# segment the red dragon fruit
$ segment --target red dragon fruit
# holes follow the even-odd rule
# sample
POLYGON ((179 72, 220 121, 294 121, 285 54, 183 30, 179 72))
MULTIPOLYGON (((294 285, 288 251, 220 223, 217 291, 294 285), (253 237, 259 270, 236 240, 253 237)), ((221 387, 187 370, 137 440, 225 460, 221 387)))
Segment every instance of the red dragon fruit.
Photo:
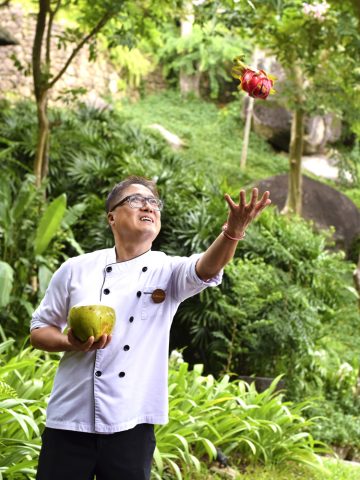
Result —
POLYGON ((250 97, 265 99, 271 94, 275 93, 273 86, 275 78, 271 75, 267 74, 264 70, 256 70, 244 64, 241 57, 237 57, 234 61, 235 64, 232 69, 232 76, 240 80, 240 84, 238 88, 244 90, 250 97))

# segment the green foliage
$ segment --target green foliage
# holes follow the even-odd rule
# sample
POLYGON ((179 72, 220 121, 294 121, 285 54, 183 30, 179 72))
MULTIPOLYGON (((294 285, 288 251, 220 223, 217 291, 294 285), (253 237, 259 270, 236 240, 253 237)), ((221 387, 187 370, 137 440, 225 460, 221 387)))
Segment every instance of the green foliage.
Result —
POLYGON ((255 134, 251 133, 248 163, 248 168, 245 175, 239 168, 242 145, 242 136, 241 107, 237 101, 231 103, 220 109, 214 104, 193 98, 189 99, 183 98, 176 92, 169 91, 148 96, 136 104, 129 104, 123 103, 120 107, 125 114, 134 119, 144 128, 154 123, 160 124, 177 135, 185 142, 186 146, 179 154, 182 161, 187 163, 191 159, 197 174, 205 178, 213 179, 214 183, 221 184, 224 177, 229 185, 237 189, 239 185, 247 185, 258 179, 273 175, 284 173, 288 170, 288 162, 286 156, 275 153, 267 143, 262 140, 255 134))
POLYGON ((1 302, 0 319, 6 333, 17 336, 21 339, 28 331, 29 320, 36 304, 40 301, 48 284, 51 275, 64 257, 62 253, 65 244, 71 245, 71 249, 81 254, 81 248, 74 239, 70 229, 71 225, 80 214, 76 215, 76 207, 69 209, 67 217, 64 217, 65 199, 63 195, 49 205, 44 204, 44 190, 35 188, 33 176, 27 174, 21 183, 21 178, 13 179, 8 177, 6 167, 0 175, 1 198, 0 211, 0 234, 1 302))
MULTIPOLYGON (((25 346, 19 352, 14 347, 15 341, 11 339, 5 339, 0 345, 0 443, 1 447, 0 460, 0 479, 16 480, 20 478, 33 480, 40 448, 40 433, 44 426, 47 400, 52 387, 53 378, 57 364, 53 357, 25 346)), ((0 334, 4 337, 2 329, 0 334)))
POLYGON ((195 365, 192 371, 188 369, 188 364, 181 361, 181 356, 173 352, 169 375, 170 419, 169 424, 157 427, 157 447, 154 458, 156 478, 193 478, 191 472, 201 470, 200 460, 205 456, 211 459, 216 458, 216 448, 219 448, 235 462, 239 460, 246 464, 262 463, 268 465, 285 465, 289 462, 301 463, 323 471, 321 460, 313 452, 324 450, 306 431, 312 422, 303 418, 303 411, 308 407, 307 403, 297 405, 283 401, 283 394, 275 391, 279 378, 275 380, 269 389, 262 393, 256 392, 253 384, 249 386, 244 382, 234 381, 230 382, 230 377, 226 375, 217 381, 212 375, 202 376, 203 365, 195 365))
MULTIPOLYGON (((283 467, 257 467, 247 469, 245 473, 242 473, 237 476, 235 480, 320 480, 358 480, 360 471, 360 467, 358 465, 346 463, 332 458, 324 458, 324 464, 328 470, 328 474, 314 472, 305 467, 287 465, 283 467)), ((210 476, 211 480, 220 480, 220 476, 214 478, 210 476)))
MULTIPOLYGON (((227 24, 236 26, 245 16, 252 36, 256 36, 258 44, 275 56, 281 63, 287 74, 286 82, 281 82, 280 97, 292 109, 297 109, 296 93, 300 94, 302 108, 309 113, 330 111, 348 119, 351 124, 355 123, 358 116, 359 97, 359 44, 360 32, 354 12, 348 2, 337 2, 331 5, 324 1, 326 11, 319 15, 306 12, 305 3, 301 0, 286 0, 274 2, 273 0, 259 1, 254 0, 254 9, 241 2, 232 9, 227 24), (302 72, 303 80, 301 86, 293 81, 292 71, 295 67, 302 72)), ((323 2, 308 2, 314 8, 323 2)))
MULTIPOLYGON (((50 115, 53 130, 49 181, 47 193, 50 202, 66 190, 68 205, 59 233, 42 256, 35 258, 40 290, 34 296, 30 278, 34 271, 33 240, 41 214, 45 209, 42 193, 31 193, 31 178, 26 178, 27 167, 32 161, 31 134, 21 140, 21 128, 27 125, 30 130, 32 110, 22 103, 18 109, 8 106, 0 115, 0 132, 4 169, 1 211, 1 245, 7 245, 7 254, 0 256, 17 272, 9 305, 0 313, 7 332, 26 332, 32 310, 42 296, 52 272, 64 257, 113 245, 104 210, 105 197, 116 182, 131 173, 155 178, 166 206, 162 216, 163 227, 154 247, 171 254, 184 255, 204 250, 219 233, 227 212, 222 193, 228 192, 237 199, 239 185, 251 185, 256 179, 286 171, 286 158, 276 154, 255 135, 251 137, 249 169, 245 177, 237 167, 241 141, 241 124, 236 103, 222 109, 199 100, 188 101, 170 92, 147 98, 139 104, 124 106, 120 111, 113 109, 98 110, 82 106, 75 110, 52 110, 50 115), (158 133, 147 127, 153 123, 160 123, 186 140, 186 147, 180 152, 172 152, 158 133), (7 221, 15 215, 21 222, 7 221)), ((316 395, 324 402, 331 402, 345 414, 358 418, 353 393, 353 376, 340 383, 336 374, 346 361, 356 371, 360 349, 359 341, 353 333, 358 327, 357 300, 351 278, 352 264, 345 261, 342 254, 333 252, 329 234, 313 232, 312 226, 299 219, 288 219, 269 210, 248 230, 246 239, 239 245, 235 262, 227 267, 222 287, 209 290, 182 305, 173 326, 173 346, 189 345, 184 355, 192 363, 201 363, 215 375, 225 372, 274 376, 285 374, 288 396, 293 399, 316 395)))
POLYGON ((21 101, 13 105, 9 101, 2 100, 0 106, 0 146, 1 150, 0 157, 6 170, 2 170, 11 181, 15 181, 19 179, 23 179, 26 173, 31 174, 32 170, 32 165, 36 147, 36 125, 34 121, 36 114, 35 106, 30 101, 21 101))
POLYGON ((13 283, 13 276, 14 272, 11 266, 7 262, 0 261, 0 308, 4 307, 9 303, 10 295, 12 289, 13 283))
POLYGON ((66 194, 62 194, 51 202, 47 207, 42 216, 39 222, 36 233, 35 237, 35 241, 34 250, 36 255, 41 255, 45 251, 49 244, 52 239, 59 229, 64 215, 66 210, 66 194))
MULTIPOLYGON (((263 463, 267 465, 286 465, 290 462, 302 463, 311 467, 313 471, 324 471, 321 460, 313 453, 324 449, 307 431, 313 422, 302 416, 308 403, 296 404, 284 401, 283 393, 276 391, 277 378, 268 390, 258 394, 254 387, 243 382, 231 381, 227 375, 217 380, 211 375, 203 376, 201 364, 191 369, 182 361, 181 354, 173 352, 170 360, 169 383, 170 407, 170 423, 156 427, 157 446, 154 457, 153 479, 181 478, 190 479, 218 454, 215 448, 220 448, 235 464, 240 461, 248 464, 263 463)), ((40 447, 39 434, 44 427, 45 409, 60 355, 36 351, 25 344, 16 352, 13 339, 4 339, 0 346, 0 408, 1 412, 0 429, 0 442, 2 446, 0 457, 0 472, 9 480, 16 479, 20 473, 24 478, 33 479, 40 447)))
MULTIPOLYGON (((188 327, 191 335, 187 339, 193 347, 190 355, 205 363, 208 370, 213 372, 223 368, 237 373, 273 376, 286 371, 286 382, 296 383, 296 388, 308 392, 317 384, 317 368, 313 361, 314 353, 321 338, 344 317, 357 318, 357 299, 354 291, 350 288, 352 265, 344 263, 343 254, 326 251, 327 234, 315 234, 307 223, 300 219, 289 219, 269 210, 263 214, 258 223, 249 228, 247 239, 238 247, 238 258, 226 268, 225 279, 219 289, 203 291, 197 299, 190 299, 180 308, 179 317, 188 327)), ((178 219, 177 232, 189 232, 188 237, 183 233, 181 240, 184 245, 193 238, 191 227, 187 222, 188 218, 184 215, 178 219)), ((359 347, 355 338, 353 345, 357 352, 359 347)))
POLYGON ((230 84, 232 80, 229 73, 232 60, 236 56, 246 48, 241 37, 234 36, 223 24, 210 21, 202 25, 195 24, 191 35, 183 37, 179 36, 179 31, 169 28, 164 35, 164 45, 157 51, 157 55, 161 64, 163 65, 164 74, 167 78, 171 74, 176 74, 177 79, 181 70, 188 75, 205 74, 208 79, 210 86, 210 94, 211 98, 217 98, 219 94, 219 81, 222 80, 230 84))
POLYGON ((311 429, 312 434, 317 438, 321 438, 325 442, 334 446, 345 448, 347 449, 346 458, 350 460, 354 458, 357 458, 360 451, 360 446, 359 433, 360 435, 359 418, 356 411, 352 414, 343 412, 335 403, 329 402, 321 402, 317 408, 312 408, 309 413, 312 415, 318 415, 322 417, 322 421, 314 424, 311 429))
POLYGON ((134 174, 144 175, 156 179, 160 190, 164 195, 168 206, 165 190, 173 193, 175 177, 182 180, 175 180, 179 189, 182 184, 185 189, 194 189, 192 184, 199 175, 194 173, 191 161, 184 162, 178 155, 172 153, 156 132, 142 129, 137 123, 114 111, 97 111, 82 106, 78 112, 54 112, 57 128, 52 135, 53 149, 49 175, 52 195, 57 195, 66 190, 70 206, 79 201, 84 207, 81 220, 73 228, 76 238, 86 251, 112 245, 113 241, 106 219, 104 208, 107 195, 114 185, 127 175, 134 174), (77 130, 77 136, 69 136, 69 132, 77 130))

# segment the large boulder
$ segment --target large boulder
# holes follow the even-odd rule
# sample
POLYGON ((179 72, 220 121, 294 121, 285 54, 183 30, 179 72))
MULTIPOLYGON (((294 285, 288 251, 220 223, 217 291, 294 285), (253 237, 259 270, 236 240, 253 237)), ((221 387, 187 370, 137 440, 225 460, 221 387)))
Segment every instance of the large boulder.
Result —
POLYGON ((253 113, 253 123, 254 131, 269 142, 274 148, 285 151, 289 151, 290 136, 292 115, 283 107, 277 104, 275 101, 269 100, 255 102, 253 113))
MULTIPOLYGON (((253 117, 253 121, 254 131, 265 139, 275 148, 284 151, 289 151, 292 117, 292 113, 276 102, 269 97, 268 100, 255 102, 253 117)), ((319 115, 305 118, 303 152, 306 155, 320 153, 324 153, 327 145, 332 144, 339 140, 341 135, 341 121, 334 115, 330 113, 323 116, 319 115)))
MULTIPOLYGON (((360 211, 354 203, 346 196, 335 189, 318 181, 309 178, 303 174, 303 186, 302 215, 305 219, 312 220, 319 229, 328 229, 331 227, 335 227, 334 239, 338 248, 341 248, 348 252, 352 245, 360 235, 360 211)), ((267 178, 257 183, 260 193, 269 190, 271 195, 272 203, 281 211, 285 205, 288 189, 288 175, 284 174, 267 178)))
MULTIPOLYGON (((278 94, 268 97, 266 101, 259 100, 254 102, 253 117, 253 123, 254 131, 267 140, 274 148, 285 151, 289 151, 292 115, 292 113, 284 107, 283 103, 278 103, 284 100, 282 93, 285 89, 287 80, 285 71, 275 57, 266 55, 265 52, 261 52, 260 57, 257 61, 258 68, 261 68, 269 72, 276 77, 275 88, 278 94)), ((318 153, 324 153, 326 146, 339 140, 341 135, 341 120, 333 114, 329 113, 325 115, 318 115, 310 116, 305 119, 304 144, 304 148, 303 153, 306 155, 318 153)), ((247 102, 248 98, 244 100, 247 102)))

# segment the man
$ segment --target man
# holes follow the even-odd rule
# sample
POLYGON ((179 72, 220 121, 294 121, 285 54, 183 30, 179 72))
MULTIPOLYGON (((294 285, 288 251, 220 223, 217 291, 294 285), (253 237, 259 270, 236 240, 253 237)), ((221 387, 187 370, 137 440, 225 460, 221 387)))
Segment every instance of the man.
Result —
POLYGON ((270 203, 269 192, 265 192, 259 202, 257 189, 253 190, 250 203, 246 205, 245 192, 241 191, 238 205, 228 195, 224 195, 229 207, 228 219, 222 231, 205 253, 184 257, 170 257, 163 253, 152 251, 151 247, 160 230, 162 205, 154 183, 141 177, 131 176, 115 186, 106 200, 107 217, 114 237, 115 247, 97 251, 69 259, 55 272, 43 300, 33 315, 31 327, 31 342, 34 347, 51 352, 65 352, 60 362, 47 411, 47 417, 36 480, 92 480, 96 474, 96 480, 146 480, 150 478, 152 456, 155 447, 154 424, 165 424, 168 419, 167 380, 169 333, 172 320, 180 302, 208 287, 220 284, 223 267, 233 258, 238 241, 244 237, 247 226, 270 203), (116 324, 112 335, 103 335, 96 343, 92 337, 81 343, 70 330, 64 334, 69 309, 76 304, 105 304, 116 310, 116 324))

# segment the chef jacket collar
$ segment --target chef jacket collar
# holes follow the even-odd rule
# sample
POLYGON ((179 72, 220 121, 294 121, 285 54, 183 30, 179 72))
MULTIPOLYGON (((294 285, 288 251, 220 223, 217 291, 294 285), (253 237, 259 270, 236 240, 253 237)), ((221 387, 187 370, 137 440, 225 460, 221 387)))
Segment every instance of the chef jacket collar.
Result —
POLYGON ((127 261, 119 262, 116 261, 116 251, 115 246, 111 249, 110 249, 106 259, 105 269, 110 266, 112 267, 112 272, 122 272, 130 268, 132 269, 138 267, 142 267, 147 266, 146 264, 149 260, 149 256, 151 252, 151 249, 144 253, 134 258, 127 261))

